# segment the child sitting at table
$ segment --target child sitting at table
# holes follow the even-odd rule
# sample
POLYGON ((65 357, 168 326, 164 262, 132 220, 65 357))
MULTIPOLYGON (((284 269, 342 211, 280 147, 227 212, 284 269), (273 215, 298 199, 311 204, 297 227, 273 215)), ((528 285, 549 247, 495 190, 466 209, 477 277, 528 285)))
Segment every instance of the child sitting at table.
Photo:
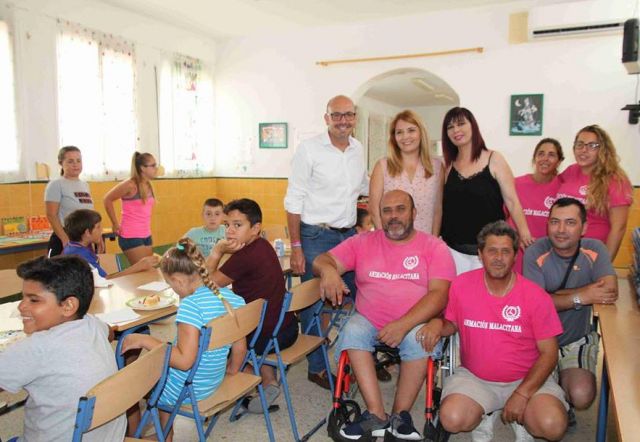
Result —
POLYGON ((100 275, 108 279, 148 270, 157 265, 160 258, 156 255, 145 257, 133 265, 119 272, 108 275, 106 271, 101 267, 98 257, 94 251, 94 246, 100 244, 102 236, 101 215, 96 211, 89 209, 79 209, 67 215, 64 221, 64 230, 69 238, 69 243, 64 247, 62 255, 77 255, 87 261, 91 267, 97 269, 100 275))
MULTIPOLYGON (((240 199, 229 202, 223 210, 227 216, 227 239, 217 243, 209 256, 207 264, 213 273, 212 279, 219 286, 233 285, 234 292, 241 296, 248 302, 261 298, 268 301, 267 309, 261 333, 255 345, 256 354, 263 353, 278 321, 286 289, 281 265, 274 249, 269 242, 260 235, 261 230, 262 214, 260 207, 255 201, 248 199, 240 199), (221 258, 226 253, 232 254, 228 260, 218 269, 221 258)), ((286 349, 296 341, 298 334, 298 323, 292 312, 286 314, 278 336, 279 349, 286 349)), ((274 368, 263 364, 261 371, 262 381, 268 405, 272 405, 280 392, 274 368)), ((251 413, 262 413, 262 408, 258 395, 251 400, 248 408, 251 413)))
POLYGON ((374 225, 371 216, 367 210, 363 208, 357 207, 357 218, 355 228, 357 233, 361 233, 370 231, 374 230, 374 225))
POLYGON ((210 198, 205 201, 203 207, 202 216, 204 225, 199 227, 192 227, 184 236, 191 239, 197 245, 204 257, 208 257, 214 245, 220 240, 225 238, 225 227, 223 223, 224 219, 223 202, 216 198, 210 198))
MULTIPOLYGON (((23 388, 29 394, 24 411, 24 441, 34 441, 69 442, 72 438, 79 397, 83 396, 98 383, 117 371, 113 350, 108 340, 109 329, 107 325, 91 315, 86 314, 93 297, 93 280, 91 268, 84 260, 74 256, 57 256, 51 259, 42 257, 20 264, 17 269, 18 276, 23 279, 22 299, 18 307, 23 323, 24 331, 29 337, 10 346, 0 353, 0 388, 16 394, 23 388)), ((116 419, 85 434, 83 441, 120 441, 124 438, 126 422, 123 415, 116 419)))
MULTIPOLYGON (((160 267, 167 282, 181 299, 176 318, 177 330, 177 338, 171 353, 169 374, 158 404, 175 405, 188 374, 197 356, 200 328, 215 318, 227 313, 233 315, 233 309, 245 305, 244 299, 225 288, 218 289, 208 275, 205 265, 205 259, 192 241, 187 238, 179 239, 178 244, 166 252, 161 261, 160 267)), ((193 380, 193 385, 197 401, 212 395, 221 383, 226 372, 232 374, 238 372, 246 354, 246 341, 244 338, 233 343, 231 347, 231 356, 227 362, 230 347, 225 347, 203 352, 200 364, 193 380)), ((143 349, 150 350, 163 343, 161 340, 145 334, 131 334, 124 339, 122 353, 132 349, 143 349)), ((160 416, 163 426, 168 422, 169 414, 161 411, 160 416)), ((173 436, 173 429, 166 440, 170 442, 173 436)))

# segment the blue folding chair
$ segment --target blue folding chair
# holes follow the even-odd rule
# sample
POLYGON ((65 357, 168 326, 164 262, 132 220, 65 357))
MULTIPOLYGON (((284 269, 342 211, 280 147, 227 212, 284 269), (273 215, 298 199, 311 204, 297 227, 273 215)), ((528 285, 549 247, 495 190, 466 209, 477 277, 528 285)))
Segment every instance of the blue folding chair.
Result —
POLYGON ((259 371, 260 366, 253 347, 260 332, 267 304, 265 300, 258 299, 234 311, 234 317, 226 315, 214 319, 201 329, 196 360, 183 386, 175 406, 158 405, 156 397, 152 405, 157 406, 160 410, 170 413, 169 419, 163 430, 165 438, 177 415, 188 417, 195 420, 199 441, 204 442, 211 432, 217 421, 220 413, 235 404, 239 404, 243 397, 257 387, 263 409, 263 413, 270 441, 275 441, 266 401, 259 371), (247 336, 252 330, 256 330, 248 351, 245 361, 250 360, 253 366, 254 374, 250 374, 242 372, 232 375, 227 374, 216 391, 210 397, 197 401, 192 383, 203 353, 208 350, 212 350, 229 345, 238 340, 247 336), (206 419, 210 419, 205 431, 204 427, 206 419))
MULTIPOLYGON (((170 344, 162 344, 142 356, 137 360, 95 386, 83 397, 79 400, 72 442, 78 442, 82 440, 83 434, 116 418, 126 413, 129 408, 145 396, 152 388, 166 377, 171 348, 170 344)), ((139 437, 146 422, 151 418, 160 441, 165 441, 157 409, 149 407, 145 412, 136 433, 136 437, 139 437)), ((128 438, 127 441, 140 440, 128 438)))
MULTIPOLYGON (((287 312, 295 312, 311 306, 320 299, 319 279, 315 278, 292 288, 291 292, 286 292, 278 322, 264 352, 259 361, 259 366, 266 364, 277 368, 279 373, 286 401, 293 436, 295 441, 306 440, 324 425, 325 419, 320 422, 306 434, 300 437, 297 426, 288 383, 286 373, 289 366, 301 360, 307 355, 321 347, 327 373, 331 373, 327 349, 326 334, 322 331, 320 314, 324 305, 320 303, 313 314, 313 318, 303 332, 298 337, 295 343, 287 349, 281 350, 277 340, 277 335, 287 312), (319 336, 309 335, 312 330, 316 331, 319 336), (273 350, 273 355, 269 353, 273 350)), ((328 376, 332 394, 334 389, 332 376, 328 376)))

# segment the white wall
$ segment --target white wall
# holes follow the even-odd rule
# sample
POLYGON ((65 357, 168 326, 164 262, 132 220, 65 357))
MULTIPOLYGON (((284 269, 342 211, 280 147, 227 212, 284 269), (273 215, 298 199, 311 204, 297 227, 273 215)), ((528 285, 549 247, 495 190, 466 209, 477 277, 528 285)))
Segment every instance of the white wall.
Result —
MULTIPOLYGON (((619 111, 622 106, 634 102, 636 77, 627 75, 621 63, 621 35, 559 40, 512 45, 508 43, 509 13, 526 11, 533 2, 519 2, 490 8, 448 11, 356 25, 317 28, 286 34, 234 39, 219 48, 216 71, 217 107, 217 171, 222 176, 288 177, 290 159, 300 138, 324 129, 322 117, 326 101, 335 94, 344 93, 358 99, 365 91, 360 87, 370 79, 387 71, 404 67, 424 69, 446 80, 458 94, 462 105, 471 109, 476 116, 488 146, 504 152, 517 175, 530 171, 530 156, 537 137, 512 137, 508 135, 510 94, 544 93, 544 136, 555 136, 569 149, 576 131, 587 124, 599 123, 610 132, 617 145, 624 166, 635 184, 640 184, 640 134, 638 125, 632 126, 627 123, 627 112, 619 111), (325 60, 440 51, 479 46, 484 47, 484 53, 341 65, 326 67, 317 66, 316 61, 325 60), (258 150, 255 136, 259 122, 287 121, 290 129, 290 148, 286 150, 258 150), (236 165, 239 157, 244 160, 241 168, 236 165)), ((627 1, 628 16, 632 15, 634 1, 627 1)))
POLYGON ((0 0, 0 14, 8 20, 13 32, 17 96, 18 128, 21 140, 23 169, 27 172, 27 180, 35 177, 35 161, 46 162, 51 166, 52 174, 56 175, 58 169, 56 155, 59 144, 57 125, 56 43, 58 18, 81 24, 96 30, 117 35, 135 43, 136 49, 139 150, 158 153, 158 131, 154 67, 175 52, 202 59, 206 69, 212 69, 215 62, 216 42, 199 34, 162 23, 92 0, 27 0, 11 2, 0 0))

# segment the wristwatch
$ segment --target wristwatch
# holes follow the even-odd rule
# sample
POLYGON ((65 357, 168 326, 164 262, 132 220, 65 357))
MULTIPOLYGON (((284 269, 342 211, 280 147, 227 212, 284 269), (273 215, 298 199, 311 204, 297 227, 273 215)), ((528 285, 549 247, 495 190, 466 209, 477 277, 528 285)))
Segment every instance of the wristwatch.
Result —
POLYGON ((574 310, 579 310, 583 307, 582 302, 578 294, 573 297, 573 306, 574 310))

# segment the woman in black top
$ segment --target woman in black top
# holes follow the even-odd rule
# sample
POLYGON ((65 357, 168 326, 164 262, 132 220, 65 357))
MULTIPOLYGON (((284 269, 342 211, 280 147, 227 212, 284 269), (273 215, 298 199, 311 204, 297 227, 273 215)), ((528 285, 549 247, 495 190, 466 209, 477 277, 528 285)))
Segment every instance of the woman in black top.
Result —
POLYGON ((533 242, 515 190, 513 173, 502 155, 498 152, 487 149, 473 114, 466 108, 456 107, 447 112, 444 118, 442 132, 443 153, 447 169, 447 173, 443 196, 443 214, 441 235, 450 248, 455 261, 458 274, 481 267, 477 254, 477 235, 484 225, 505 218, 504 205, 508 209, 517 227, 524 248, 533 242))

